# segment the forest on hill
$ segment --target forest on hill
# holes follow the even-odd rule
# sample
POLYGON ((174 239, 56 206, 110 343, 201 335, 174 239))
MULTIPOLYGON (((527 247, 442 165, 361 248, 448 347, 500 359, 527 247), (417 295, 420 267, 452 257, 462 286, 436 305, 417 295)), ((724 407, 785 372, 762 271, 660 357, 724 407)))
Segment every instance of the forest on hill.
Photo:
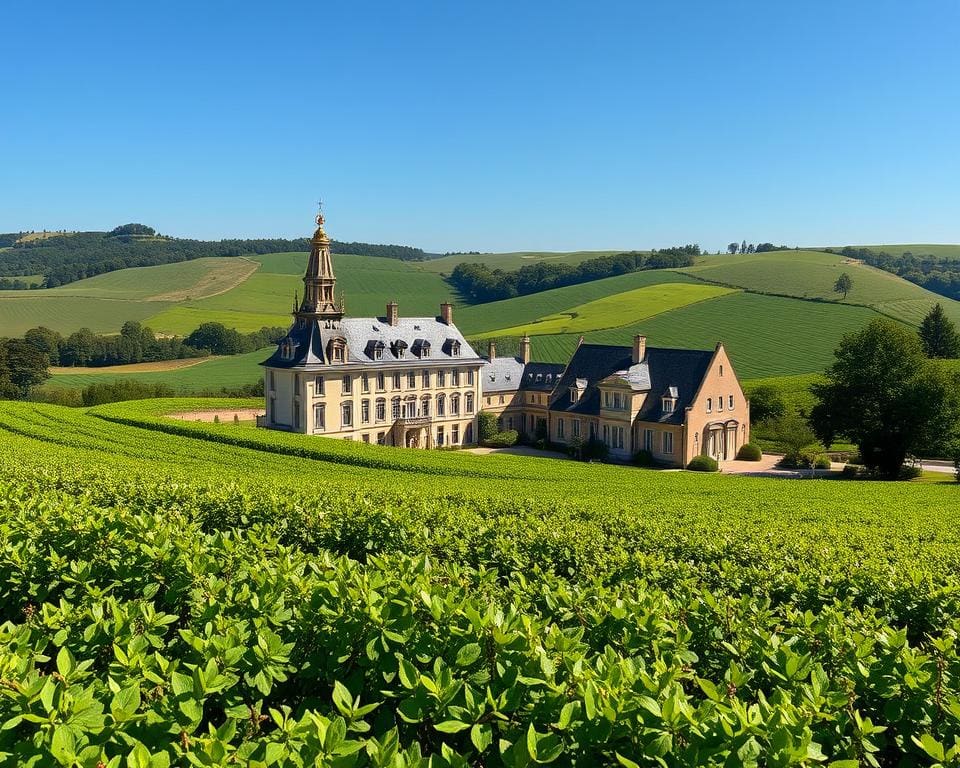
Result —
MULTIPOLYGON (((140 224, 126 224, 107 232, 87 232, 54 234, 43 238, 25 238, 22 233, 0 233, 0 256, 0 278, 5 289, 25 289, 30 287, 29 282, 15 278, 30 275, 43 275, 43 287, 55 287, 107 272, 133 267, 153 266, 215 256, 229 257, 310 250, 310 238, 225 239, 218 241, 206 241, 158 235, 153 228, 140 224)), ((432 257, 419 248, 401 245, 332 241, 331 249, 333 253, 374 256, 409 261, 421 261, 432 257)))

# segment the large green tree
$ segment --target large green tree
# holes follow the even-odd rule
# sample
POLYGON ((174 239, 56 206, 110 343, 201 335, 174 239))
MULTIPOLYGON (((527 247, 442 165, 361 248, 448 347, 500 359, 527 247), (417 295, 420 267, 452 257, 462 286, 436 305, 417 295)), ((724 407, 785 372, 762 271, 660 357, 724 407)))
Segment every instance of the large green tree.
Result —
POLYGON ((937 303, 924 318, 920 326, 919 333, 920 339, 927 357, 932 358, 960 358, 960 337, 954 324, 946 315, 941 304, 937 303))
POLYGON ((48 367, 49 363, 47 354, 22 339, 0 339, 0 397, 10 399, 21 399, 25 397, 32 386, 40 383, 49 377, 48 367))
POLYGON ((916 334, 889 320, 877 318, 861 331, 844 336, 836 352, 836 359, 826 372, 826 382, 811 387, 818 400, 811 414, 811 422, 818 437, 828 445, 837 436, 843 436, 858 445, 864 463, 885 478, 896 478, 908 454, 930 456, 955 454, 960 420, 960 378, 927 360, 916 334))
POLYGON ((835 282, 834 287, 835 292, 843 294, 843 299, 845 300, 849 292, 852 288, 853 284, 852 278, 846 273, 842 273, 835 282))

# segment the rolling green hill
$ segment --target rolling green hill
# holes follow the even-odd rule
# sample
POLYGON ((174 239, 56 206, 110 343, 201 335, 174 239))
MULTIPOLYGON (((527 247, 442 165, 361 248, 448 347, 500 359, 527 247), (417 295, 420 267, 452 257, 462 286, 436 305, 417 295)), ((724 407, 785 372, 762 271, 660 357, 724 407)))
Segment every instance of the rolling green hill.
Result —
MULTIPOLYGON (((646 333, 652 345, 711 348, 723 340, 743 378, 809 374, 823 370, 842 334, 859 328, 879 312, 915 326, 930 306, 939 301, 953 319, 960 322, 960 303, 935 295, 893 275, 825 252, 797 250, 732 256, 706 256, 690 269, 641 271, 496 302, 469 306, 458 301, 441 275, 459 261, 489 259, 508 269, 540 257, 578 262, 607 252, 559 254, 524 253, 452 256, 430 262, 410 262, 365 256, 334 255, 339 287, 344 291, 349 315, 382 315, 385 301, 396 298, 404 315, 435 315, 440 301, 454 298, 456 324, 483 349, 486 337, 504 339, 503 351, 524 331, 567 330, 537 335, 533 350, 536 359, 564 362, 581 334, 594 343, 629 344, 634 333, 646 333), (691 304, 654 301, 655 291, 637 290, 665 285, 713 291, 715 284, 743 289, 736 294, 708 297, 691 304), (832 289, 837 276, 846 270, 855 283, 845 302, 832 289), (561 325, 533 330, 534 322, 552 317, 561 325)), ((126 319, 141 320, 159 333, 184 334, 206 321, 218 321, 242 331, 287 324, 295 292, 301 292, 306 253, 278 253, 246 258, 209 258, 175 264, 117 271, 49 290, 0 292, 0 332, 14 335, 42 323, 66 334, 84 325, 98 332, 115 332, 126 319)), ((247 384, 258 378, 257 359, 209 360, 185 370, 129 374, 149 381, 162 380, 181 391, 247 384)), ((51 383, 56 386, 80 386, 111 371, 59 375, 51 383)))

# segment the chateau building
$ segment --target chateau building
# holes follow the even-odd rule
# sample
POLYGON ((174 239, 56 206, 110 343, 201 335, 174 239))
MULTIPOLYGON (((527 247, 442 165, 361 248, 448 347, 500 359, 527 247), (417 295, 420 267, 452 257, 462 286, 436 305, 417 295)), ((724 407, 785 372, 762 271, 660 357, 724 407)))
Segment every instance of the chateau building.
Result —
POLYGON ((644 449, 658 464, 683 467, 696 455, 707 454, 721 462, 733 459, 750 434, 749 405, 722 344, 711 351, 647 347, 645 336, 637 335, 631 347, 625 347, 580 343, 566 366, 530 362, 530 338, 521 339, 519 358, 498 358, 492 345, 482 375, 484 409, 496 413, 502 429, 512 429, 562 445, 585 444, 591 440, 600 440, 608 447, 610 458, 627 461, 644 449))
POLYGON ((347 318, 335 295, 335 279, 323 215, 319 215, 304 280, 304 297, 294 312, 294 322, 272 356, 264 363, 266 414, 257 421, 263 427, 397 446, 416 447, 456 446, 475 442, 476 416, 480 400, 480 368, 484 364, 453 323, 453 304, 441 304, 439 317, 401 318, 397 302, 387 303, 385 317, 347 318))
POLYGON ((439 316, 402 318, 396 302, 387 303, 384 317, 348 318, 335 294, 336 283, 323 216, 319 215, 304 280, 304 296, 294 307, 294 322, 272 356, 263 363, 266 409, 257 426, 387 445, 426 448, 475 444, 478 413, 481 409, 496 414, 501 430, 514 430, 528 437, 570 446, 600 439, 613 459, 628 460, 644 449, 659 463, 683 467, 699 453, 730 461, 750 436, 749 405, 722 343, 712 351, 647 347, 645 336, 636 336, 631 347, 580 343, 567 365, 531 362, 531 338, 523 336, 517 357, 499 357, 492 342, 485 358, 478 356, 453 322, 453 305, 441 303, 439 316))

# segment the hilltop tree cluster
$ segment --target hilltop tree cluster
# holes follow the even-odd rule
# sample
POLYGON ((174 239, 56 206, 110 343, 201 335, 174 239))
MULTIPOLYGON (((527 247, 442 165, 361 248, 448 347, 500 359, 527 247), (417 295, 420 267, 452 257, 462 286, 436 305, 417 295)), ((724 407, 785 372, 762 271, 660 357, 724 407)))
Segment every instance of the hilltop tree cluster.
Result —
POLYGON ((538 262, 513 271, 494 269, 483 263, 462 263, 456 266, 450 277, 450 281, 462 295, 475 303, 480 303, 501 300, 642 270, 692 266, 700 252, 699 246, 691 244, 647 253, 634 251, 599 257, 573 265, 562 263, 538 262))
MULTIPOLYGON (((52 236, 41 239, 20 240, 21 234, 0 234, 0 247, 9 247, 0 263, 0 276, 14 278, 26 275, 44 275, 44 287, 55 287, 99 274, 126 268, 174 263, 212 256, 227 257, 283 252, 308 252, 311 246, 309 238, 203 241, 159 236, 152 227, 141 224, 125 224, 109 232, 85 232, 52 236)), ((421 249, 407 246, 331 241, 332 253, 362 255, 413 261, 431 258, 421 249)), ((27 288, 25 281, 11 281, 6 288, 27 288)))
POLYGON ((744 240, 740 243, 734 242, 729 243, 727 247, 727 252, 732 255, 737 254, 743 254, 758 253, 782 250, 788 250, 789 246, 784 245, 776 246, 773 243, 765 242, 755 245, 744 240))

